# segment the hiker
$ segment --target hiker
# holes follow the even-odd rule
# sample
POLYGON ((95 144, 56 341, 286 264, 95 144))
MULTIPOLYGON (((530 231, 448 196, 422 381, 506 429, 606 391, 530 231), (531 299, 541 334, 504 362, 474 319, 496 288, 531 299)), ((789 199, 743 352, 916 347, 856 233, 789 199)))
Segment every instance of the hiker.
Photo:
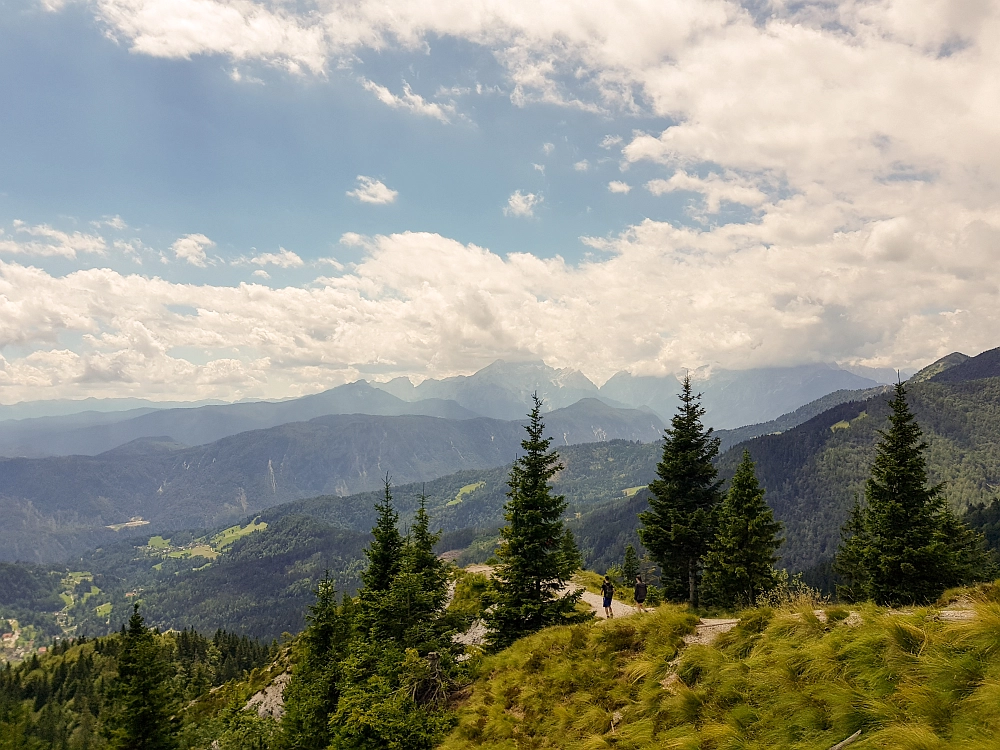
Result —
POLYGON ((614 587, 608 575, 606 575, 602 585, 603 605, 606 618, 613 618, 612 604, 612 600, 614 592, 614 587))
POLYGON ((647 594, 647 584, 642 581, 641 576, 637 575, 634 590, 634 598, 637 609, 640 613, 645 612, 644 604, 647 594))

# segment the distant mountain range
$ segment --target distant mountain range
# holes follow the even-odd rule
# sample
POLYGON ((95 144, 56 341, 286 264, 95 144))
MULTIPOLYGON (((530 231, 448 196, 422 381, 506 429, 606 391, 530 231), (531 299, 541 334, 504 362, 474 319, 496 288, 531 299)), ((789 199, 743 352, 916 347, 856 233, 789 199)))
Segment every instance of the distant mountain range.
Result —
MULTIPOLYGON (((561 409, 584 399, 596 399, 612 407, 646 410, 667 423, 675 411, 680 384, 675 377, 637 377, 620 372, 599 389, 579 371, 554 369, 541 363, 509 363, 498 361, 473 375, 425 381, 416 386, 403 377, 383 384, 360 381, 308 396, 277 402, 249 402, 164 408, 149 402, 137 408, 112 411, 109 404, 91 399, 84 402, 46 402, 52 404, 83 403, 108 409, 0 422, 0 456, 25 457, 96 455, 141 438, 165 437, 188 446, 204 445, 238 433, 336 414, 362 414, 388 416, 419 415, 459 420, 486 417, 510 421, 522 418, 529 408, 531 394, 536 392, 543 398, 546 410, 561 409)), ((695 372, 696 386, 703 395, 707 423, 718 428, 733 428, 766 422, 831 393, 876 387, 875 381, 827 364, 762 370, 695 372)), ((119 406, 130 405, 139 399, 111 400, 119 406)))
MULTIPOLYGON (((125 524, 135 517, 149 522, 148 527, 124 527, 122 533, 170 528, 206 527, 238 519, 251 512, 295 499, 322 494, 345 495, 378 487, 388 472, 399 483, 429 480, 464 469, 496 467, 510 462, 519 452, 524 433, 522 422, 481 418, 451 419, 421 415, 389 416, 352 414, 331 415, 259 430, 245 431, 202 446, 184 447, 168 436, 140 439, 96 456, 0 459, 0 559, 55 560, 109 536, 106 526, 125 524)), ((651 442, 661 435, 664 424, 650 412, 616 409, 592 398, 546 415, 547 431, 559 445, 620 439, 651 442)), ((359 390, 390 398, 388 394, 361 386, 359 390)))
POLYGON ((94 412, 0 423, 0 455, 24 457, 96 455, 141 438, 169 436, 173 441, 191 446, 203 445, 238 433, 312 419, 321 416, 344 414, 364 414, 380 416, 419 415, 461 420, 480 416, 454 402, 432 398, 409 403, 360 381, 312 395, 280 402, 257 402, 209 405, 191 408, 146 409, 109 413, 94 412))
MULTIPOLYGON (((1 501, 0 550, 28 535, 54 548, 61 542, 83 543, 86 528, 68 496, 98 515, 117 502, 117 514, 138 508, 156 515, 156 522, 115 533, 103 528, 88 539, 104 547, 72 562, 74 569, 95 571, 103 593, 93 603, 114 602, 113 623, 91 610, 83 621, 89 633, 115 626, 127 613, 136 585, 142 585, 149 616, 162 627, 237 628, 266 637, 301 626, 301 609, 322 571, 333 569, 341 586, 349 589, 358 572, 383 469, 393 465, 395 503, 405 527, 424 492, 435 526, 446 531, 440 550, 469 548, 465 555, 487 555, 492 547, 493 531, 501 524, 509 461, 494 444, 514 445, 522 433, 520 423, 498 420, 445 420, 415 415, 390 417, 335 416, 229 437, 198 449, 181 447, 167 438, 142 440, 97 457, 0 462, 0 494, 40 488, 50 479, 63 489, 34 493, 20 517, 1 501), (150 553, 150 537, 194 519, 227 519, 249 515, 269 525, 212 561, 204 557, 172 559, 150 553), (348 475, 367 465, 368 490, 347 495, 329 492, 323 463, 348 467, 348 475), (481 459, 497 463, 426 479, 419 471, 443 471, 447 464, 467 466, 481 459), (44 508, 48 514, 43 530, 18 521, 44 508), (239 488, 246 501, 221 503, 239 488), (79 471, 85 474, 79 486, 64 483, 79 471), (312 495, 280 502, 297 491, 312 495), (158 475, 171 478, 150 491, 158 475)), ((830 394, 788 416, 753 427, 761 436, 734 446, 718 460, 722 477, 729 477, 744 446, 752 452, 768 501, 785 525, 784 563, 797 570, 828 561, 854 493, 862 489, 879 429, 885 426, 887 389, 882 386, 864 391, 830 394)), ((974 358, 952 355, 912 377, 910 401, 930 445, 929 464, 933 480, 946 480, 949 499, 960 508, 995 497, 1000 480, 1000 353, 1000 349, 974 358)), ((554 489, 570 502, 567 516, 589 565, 599 569, 620 560, 626 543, 638 544, 636 529, 660 452, 657 443, 609 440, 560 447, 564 468, 554 479, 554 489)), ((630 412, 637 421, 609 422, 623 413, 592 398, 546 415, 552 433, 565 433, 563 443, 599 431, 607 437, 661 426, 644 422, 649 413, 630 412)), ((198 533, 173 533, 174 544, 192 543, 198 533)), ((739 430, 720 434, 728 442, 745 433, 739 430)))
MULTIPOLYGON (((426 381, 414 386, 407 377, 373 385, 406 401, 432 397, 454 401, 485 416, 511 420, 523 414, 531 394, 536 391, 553 409, 568 405, 583 397, 599 398, 610 405, 649 409, 667 422, 676 410, 680 381, 676 376, 637 376, 620 371, 599 388, 578 370, 551 368, 540 362, 512 363, 497 361, 473 375, 426 381)), ((828 363, 792 367, 755 369, 740 371, 704 368, 691 373, 696 389, 703 394, 706 423, 718 429, 728 429, 771 420, 835 391, 867 389, 887 381, 871 379, 828 363)), ((866 368, 872 375, 885 376, 889 372, 866 368)))

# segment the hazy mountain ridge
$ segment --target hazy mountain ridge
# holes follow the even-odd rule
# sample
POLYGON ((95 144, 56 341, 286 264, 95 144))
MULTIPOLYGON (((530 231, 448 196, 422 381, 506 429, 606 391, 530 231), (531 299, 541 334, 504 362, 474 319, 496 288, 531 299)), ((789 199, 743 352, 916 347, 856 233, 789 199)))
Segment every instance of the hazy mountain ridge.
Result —
MULTIPOLYGON (((509 463, 519 451, 523 433, 522 422, 481 419, 452 420, 418 415, 389 417, 356 414, 328 416, 230 436, 204 446, 180 448, 168 438, 144 439, 96 456, 72 456, 37 459, 0 459, 0 554, 0 559, 56 560, 110 536, 106 526, 139 517, 151 523, 142 529, 205 527, 229 522, 252 512, 295 499, 323 494, 344 495, 377 488, 388 471, 397 483, 431 480, 464 469, 497 467, 509 463)), ((663 424, 652 414, 635 410, 617 410, 595 401, 586 401, 548 414, 547 427, 557 443, 568 444, 618 439, 654 441, 661 435, 663 424)))
POLYGON ((89 425, 81 415, 0 424, 0 453, 13 456, 37 457, 59 455, 96 455, 139 438, 169 436, 178 442, 193 446, 202 445, 249 430, 263 429, 333 414, 364 414, 388 416, 418 415, 457 419, 468 419, 481 416, 451 401, 435 399, 406 402, 360 381, 305 397, 277 402, 254 402, 152 410, 136 415, 131 412, 95 415, 89 425))
MULTIPOLYGON (((425 381, 415 387, 406 377, 383 383, 354 382, 312 395, 281 401, 260 401, 177 408, 146 408, 108 412, 93 411, 63 416, 0 422, 0 456, 35 457, 66 455, 95 455, 140 438, 166 436, 189 446, 203 445, 248 430, 268 428, 330 414, 364 414, 394 416, 414 414, 464 420, 480 416, 508 420, 521 419, 528 409, 531 395, 536 392, 543 398, 547 410, 564 408, 585 399, 596 399, 612 407, 646 410, 667 423, 673 414, 680 382, 674 377, 637 377, 620 372, 599 388, 577 370, 551 368, 540 362, 509 363, 500 360, 472 375, 425 381)), ((693 373, 706 409, 706 423, 719 428, 735 428, 769 421, 835 391, 868 388, 877 384, 836 366, 819 365, 740 371, 704 369, 693 373)))
MULTIPOLYGON (((681 382, 674 376, 636 376, 626 372, 618 372, 599 388, 578 370, 550 368, 541 362, 510 363, 498 361, 472 375, 425 381, 415 386, 406 377, 372 385, 405 400, 431 396, 448 399, 488 416, 512 418, 524 412, 532 393, 536 391, 554 409, 587 397, 599 399, 613 406, 649 409, 666 422, 674 412, 681 382)), ((768 368, 738 371, 706 368, 691 373, 697 390, 703 394, 707 425, 729 429, 771 420, 835 391, 865 389, 878 386, 879 382, 831 364, 814 364, 790 367, 768 368)), ((886 375, 883 370, 864 368, 873 375, 886 375)))

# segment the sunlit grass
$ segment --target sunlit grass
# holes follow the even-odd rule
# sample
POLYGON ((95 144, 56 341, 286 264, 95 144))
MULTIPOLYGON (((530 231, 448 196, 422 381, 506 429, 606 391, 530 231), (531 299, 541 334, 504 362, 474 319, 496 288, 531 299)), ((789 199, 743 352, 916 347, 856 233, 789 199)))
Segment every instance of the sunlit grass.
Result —
POLYGON ((255 519, 245 526, 237 525, 228 528, 213 536, 209 542, 209 544, 215 551, 221 551, 239 539, 250 534, 267 528, 267 523, 255 519))
POLYGON ((697 619, 686 608, 665 604, 651 614, 546 630, 484 660, 469 699, 460 709, 459 725, 442 747, 449 748, 679 748, 720 749, 811 748, 826 750, 861 729, 861 737, 851 748, 1000 748, 1000 599, 994 586, 959 593, 975 613, 970 619, 949 621, 935 607, 899 612, 868 605, 814 609, 805 605, 740 612, 740 624, 710 645, 683 646, 682 635, 692 631, 697 619))

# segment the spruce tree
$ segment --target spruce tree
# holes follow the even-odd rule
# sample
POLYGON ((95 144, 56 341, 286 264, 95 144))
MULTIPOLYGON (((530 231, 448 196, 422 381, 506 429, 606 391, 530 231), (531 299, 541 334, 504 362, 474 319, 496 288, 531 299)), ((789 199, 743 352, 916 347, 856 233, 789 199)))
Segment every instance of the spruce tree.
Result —
POLYGON ((376 524, 372 530, 373 541, 365 551, 369 564, 362 577, 365 589, 371 592, 387 591, 400 568, 403 544, 403 540, 397 527, 398 515, 393 506, 390 479, 387 473, 384 483, 384 495, 381 501, 376 504, 377 517, 376 524))
POLYGON ((563 591, 579 564, 579 555, 569 531, 563 527, 562 515, 567 505, 563 496, 551 494, 550 479, 563 468, 556 452, 550 450, 551 438, 544 438, 544 424, 541 414, 542 402, 535 393, 526 430, 528 437, 521 443, 524 454, 515 461, 508 478, 509 489, 504 514, 506 525, 500 530, 500 543, 495 553, 500 563, 495 567, 490 599, 494 606, 486 617, 491 645, 501 649, 523 636, 549 626, 578 620, 575 608, 580 596, 578 591, 563 591))
POLYGON ((714 603, 724 607, 752 606, 757 596, 772 589, 776 583, 774 564, 779 560, 774 553, 784 540, 779 536, 782 526, 774 518, 772 510, 764 500, 764 490, 760 488, 749 450, 744 450, 742 459, 720 508, 717 534, 705 558, 704 589, 714 603))
POLYGON ((170 671, 154 632, 146 627, 137 603, 122 638, 117 678, 111 686, 109 698, 110 711, 104 727, 111 748, 123 750, 172 750, 177 747, 176 736, 176 722, 173 716, 175 707, 169 680, 164 678, 170 671))
POLYGON ((341 692, 342 670, 341 664, 347 652, 351 637, 351 611, 349 606, 338 605, 335 585, 328 571, 315 590, 316 599, 307 616, 307 627, 294 646, 294 666, 291 679, 284 692, 284 713, 277 747, 298 750, 322 750, 330 744, 330 717, 336 711, 341 692))
POLYGON ((981 540, 954 516, 946 504, 942 485, 929 485, 924 454, 928 445, 922 441, 922 432, 907 404, 905 387, 899 382, 890 401, 889 429, 881 431, 863 505, 857 503, 845 528, 835 570, 846 580, 841 592, 854 598, 869 598, 881 604, 903 604, 928 602, 940 595, 945 588, 971 580, 990 571, 976 568, 987 564, 981 540))
POLYGON ((630 586, 634 585, 636 578, 640 572, 638 556, 634 547, 632 544, 627 544, 625 550, 622 566, 622 573, 625 581, 625 585, 630 586))
POLYGON ((713 429, 703 427, 701 419, 705 412, 700 403, 700 394, 693 393, 690 377, 686 376, 683 382, 678 410, 665 432, 662 457, 657 466, 657 479, 650 483, 649 510, 639 514, 642 525, 638 532, 640 540, 661 569, 661 583, 667 597, 676 600, 686 598, 691 606, 697 606, 702 561, 714 537, 717 511, 722 497, 716 469, 712 462, 719 452, 719 439, 712 436, 713 429))

